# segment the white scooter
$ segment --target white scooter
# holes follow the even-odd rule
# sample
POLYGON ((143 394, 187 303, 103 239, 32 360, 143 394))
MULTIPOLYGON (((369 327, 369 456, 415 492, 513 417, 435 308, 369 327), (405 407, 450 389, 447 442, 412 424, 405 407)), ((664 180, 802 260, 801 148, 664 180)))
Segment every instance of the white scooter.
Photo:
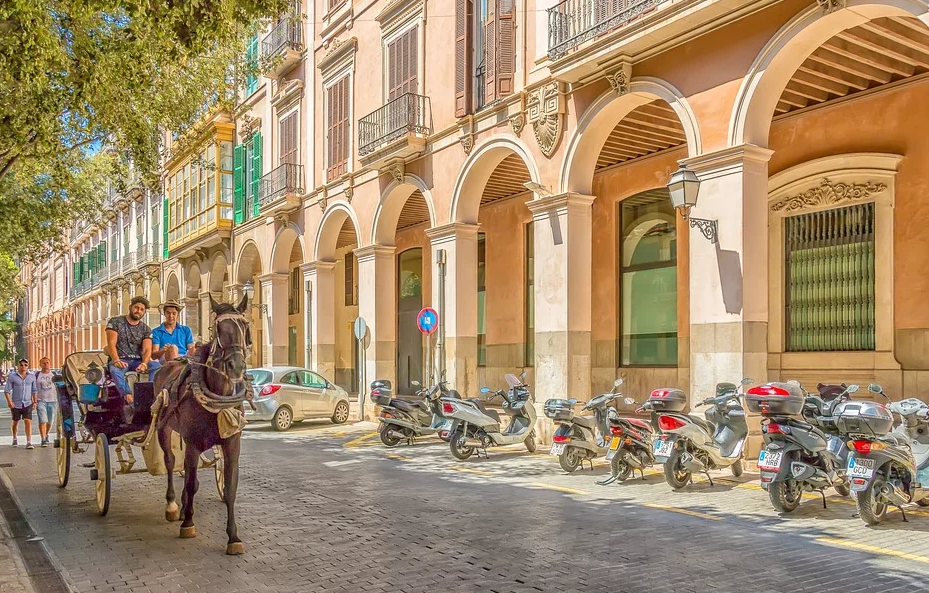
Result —
MULTIPOLYGON (((501 430, 499 414, 494 410, 488 410, 479 399, 456 400, 442 399, 443 417, 454 422, 454 427, 450 440, 450 451, 456 459, 465 460, 475 452, 486 457, 488 447, 510 445, 523 442, 530 453, 536 450, 534 427, 537 416, 534 406, 530 403, 532 398, 529 387, 513 374, 506 374, 505 378, 510 390, 494 392, 504 398, 502 406, 510 421, 506 428, 501 430)), ((490 388, 481 388, 482 393, 491 393, 490 388)))

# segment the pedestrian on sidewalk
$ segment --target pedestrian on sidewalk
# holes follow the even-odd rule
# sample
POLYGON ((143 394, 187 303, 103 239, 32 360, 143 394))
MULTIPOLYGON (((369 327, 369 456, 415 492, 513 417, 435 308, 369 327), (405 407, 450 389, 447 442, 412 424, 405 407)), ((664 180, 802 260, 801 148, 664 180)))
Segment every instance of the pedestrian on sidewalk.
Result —
POLYGON ((19 421, 23 420, 26 437, 26 449, 34 449, 31 442, 32 428, 32 411, 36 403, 37 389, 35 376, 28 371, 29 360, 23 358, 17 362, 17 371, 10 374, 5 384, 4 392, 8 405, 12 413, 12 446, 18 446, 17 435, 19 421))
POLYGON ((49 437, 51 426, 55 423, 57 404, 57 390, 54 380, 54 375, 51 370, 51 363, 49 357, 43 357, 40 361, 40 370, 36 373, 37 393, 37 413, 42 447, 47 447, 49 443, 49 437))

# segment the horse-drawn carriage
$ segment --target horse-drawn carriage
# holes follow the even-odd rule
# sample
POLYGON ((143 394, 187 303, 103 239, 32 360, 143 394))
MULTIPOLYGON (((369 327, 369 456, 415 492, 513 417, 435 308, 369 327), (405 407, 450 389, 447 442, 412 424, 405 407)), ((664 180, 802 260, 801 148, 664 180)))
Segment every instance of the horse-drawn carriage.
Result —
MULTIPOLYGON (((95 483, 96 501, 100 515, 106 515, 110 507, 112 479, 115 475, 147 472, 153 475, 163 475, 167 472, 162 449, 156 434, 159 415, 165 408, 164 394, 154 394, 154 386, 146 374, 126 373, 133 399, 131 405, 120 393, 108 373, 107 355, 100 350, 73 353, 66 358, 58 385, 59 410, 56 442, 58 484, 66 487, 70 479, 73 455, 85 452, 86 446, 93 442, 94 461, 82 465, 90 468, 90 478, 95 483), (143 463, 139 463, 133 451, 134 446, 141 450, 143 463), (111 447, 115 455, 115 466, 111 460, 111 447)), ((218 490, 221 499, 224 492, 224 467, 221 449, 217 446, 201 455, 201 467, 213 467, 218 490)), ((171 447, 177 457, 184 458, 183 443, 178 433, 171 435, 171 447)))

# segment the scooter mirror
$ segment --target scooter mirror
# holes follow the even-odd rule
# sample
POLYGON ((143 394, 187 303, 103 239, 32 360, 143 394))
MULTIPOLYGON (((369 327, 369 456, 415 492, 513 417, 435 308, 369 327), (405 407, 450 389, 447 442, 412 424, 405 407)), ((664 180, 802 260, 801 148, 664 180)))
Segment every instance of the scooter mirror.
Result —
POLYGON ((873 393, 878 394, 882 393, 883 392, 882 387, 878 384, 873 384, 873 383, 868 385, 868 390, 873 393))
POLYGON ((855 384, 854 384, 847 386, 847 392, 851 394, 851 393, 855 393, 859 391, 859 386, 855 384))
POLYGON ((744 385, 750 385, 754 383, 753 379, 746 377, 741 380, 741 384, 744 385))
POLYGON ((614 387, 618 387, 623 384, 623 379, 621 378, 619 378, 614 381, 614 387))
POLYGON ((632 398, 624 398, 623 400, 624 404, 628 405, 632 405, 636 403, 634 399, 632 398))
POLYGON ((481 393, 489 393, 492 391, 487 387, 483 387, 479 389, 481 393))

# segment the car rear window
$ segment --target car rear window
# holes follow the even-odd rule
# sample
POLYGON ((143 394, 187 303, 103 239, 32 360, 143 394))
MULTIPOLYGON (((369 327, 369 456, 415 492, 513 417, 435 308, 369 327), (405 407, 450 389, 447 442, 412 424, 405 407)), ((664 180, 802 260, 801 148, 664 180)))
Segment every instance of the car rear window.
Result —
POLYGON ((270 371, 262 370, 248 370, 247 373, 250 377, 252 381, 253 385, 261 386, 271 382, 273 376, 270 371))

